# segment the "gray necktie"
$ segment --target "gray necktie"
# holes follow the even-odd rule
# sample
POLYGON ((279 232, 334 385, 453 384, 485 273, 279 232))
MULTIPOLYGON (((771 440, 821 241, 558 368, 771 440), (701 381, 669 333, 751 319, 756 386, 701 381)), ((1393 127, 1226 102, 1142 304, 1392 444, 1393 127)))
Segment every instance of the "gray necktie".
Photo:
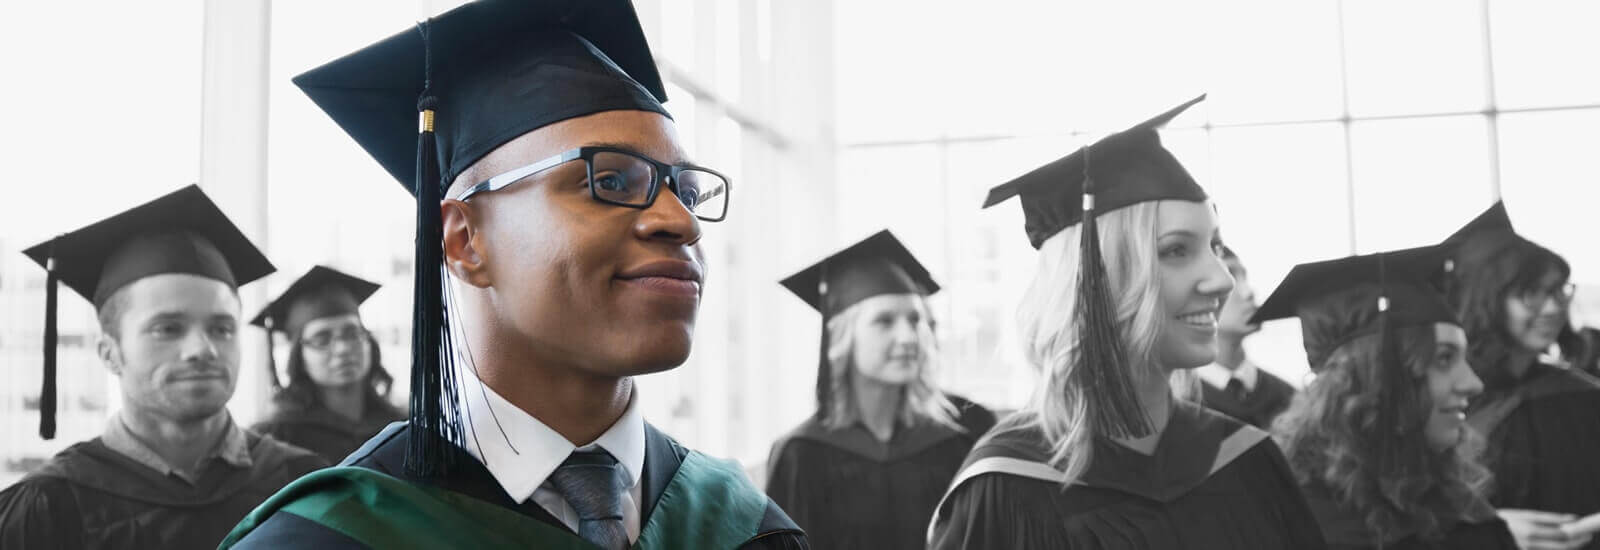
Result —
POLYGON ((580 517, 578 533, 581 538, 609 550, 625 550, 630 544, 623 522, 623 510, 622 493, 627 490, 625 474, 616 459, 603 450, 589 451, 574 451, 551 476, 550 480, 580 517))

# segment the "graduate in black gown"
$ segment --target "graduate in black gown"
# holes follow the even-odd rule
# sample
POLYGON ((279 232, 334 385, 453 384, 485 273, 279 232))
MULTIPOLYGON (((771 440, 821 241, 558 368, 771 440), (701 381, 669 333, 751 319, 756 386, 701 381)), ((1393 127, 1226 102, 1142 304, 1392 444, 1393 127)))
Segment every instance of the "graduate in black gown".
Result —
POLYGON ((1026 355, 1042 375, 1030 404, 1001 422, 975 446, 936 515, 930 531, 932 549, 1140 549, 1219 548, 1244 549, 1322 549, 1322 538, 1281 453, 1265 432, 1190 402, 1197 390, 1187 370, 1215 361, 1216 317, 1233 284, 1223 262, 1216 213, 1203 190, 1161 143, 1156 130, 1203 96, 991 190, 988 206, 1020 194, 1028 237, 1040 253, 1040 267, 1019 308, 1020 336, 1026 355))
POLYGON ((1287 408, 1295 392, 1294 388, 1281 378, 1263 370, 1247 357, 1243 344, 1245 338, 1259 331, 1261 327, 1250 320, 1258 309, 1254 291, 1248 281, 1248 272, 1232 249, 1224 246, 1223 258, 1235 283, 1232 293, 1220 312, 1217 325, 1217 360, 1211 364, 1197 368, 1194 372, 1202 381, 1202 402, 1206 407, 1262 429, 1269 428, 1274 418, 1287 408))
POLYGON ((1307 496, 1330 548, 1405 550, 1517 550, 1516 542, 1485 497, 1491 477, 1479 460, 1481 444, 1466 422, 1467 405, 1484 387, 1467 362, 1465 333, 1436 286, 1449 254, 1444 248, 1428 247, 1297 265, 1261 307, 1254 322, 1299 317, 1308 360, 1317 376, 1275 424, 1275 433, 1307 496))
POLYGON ((889 231, 883 230, 785 279, 782 284, 824 316, 816 390, 818 403, 817 413, 772 446, 767 493, 804 529, 815 547, 835 549, 920 549, 926 546, 926 527, 946 486, 979 436, 995 424, 989 410, 939 388, 936 381, 937 343, 925 297, 940 289, 925 268, 889 231))
POLYGON ((728 214, 729 178, 692 162, 664 105, 665 90, 633 6, 625 0, 483 0, 471 2, 296 77, 294 82, 417 200, 410 418, 380 432, 338 466, 306 477, 280 492, 238 525, 222 548, 622 548, 806 549, 805 535, 734 463, 685 448, 644 420, 633 377, 676 368, 689 357, 705 276, 701 238, 728 214))
POLYGON ((252 426, 252 430, 312 451, 334 463, 342 460, 390 423, 405 419, 404 413, 386 401, 393 379, 381 363, 378 343, 365 328, 358 307, 381 286, 325 266, 315 266, 268 305, 250 322, 267 330, 269 340, 281 332, 291 341, 287 365, 288 385, 280 387, 274 361, 268 361, 267 376, 276 390, 268 418, 252 426))
POLYGON ((291 480, 328 463, 309 452, 241 429, 225 409, 237 382, 240 364, 238 287, 275 271, 271 264, 197 186, 191 186, 24 251, 49 272, 47 292, 45 386, 41 395, 42 437, 54 438, 56 285, 62 284, 95 305, 101 325, 100 360, 119 380, 122 406, 99 437, 73 444, 0 494, 0 548, 36 550, 71 549, 214 549, 234 523, 291 480))
MULTIPOLYGON (((1600 386, 1600 381, 1578 370, 1560 367, 1540 360, 1569 323, 1567 308, 1573 296, 1569 265, 1561 256, 1515 233, 1503 204, 1497 202, 1447 240, 1456 247, 1453 275, 1449 280, 1449 297, 1468 333, 1469 361, 1486 386, 1484 395, 1473 403, 1468 419, 1487 439, 1486 459, 1496 479, 1490 498, 1521 543, 1531 546, 1558 548, 1574 547, 1557 527, 1578 517, 1600 512, 1600 386)), ((1586 548, 1600 548, 1600 541, 1590 540, 1586 548)))

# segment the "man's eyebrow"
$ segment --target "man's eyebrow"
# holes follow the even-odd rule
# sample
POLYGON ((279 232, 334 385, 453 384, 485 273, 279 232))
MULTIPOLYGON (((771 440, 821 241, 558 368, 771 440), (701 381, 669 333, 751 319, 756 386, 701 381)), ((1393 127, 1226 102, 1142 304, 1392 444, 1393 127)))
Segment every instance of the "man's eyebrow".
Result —
POLYGON ((637 144, 624 143, 620 142, 602 141, 586 143, 585 147, 602 147, 619 149, 642 155, 663 162, 670 164, 691 164, 692 162, 684 158, 678 158, 668 159, 656 158, 645 153, 641 149, 637 144))

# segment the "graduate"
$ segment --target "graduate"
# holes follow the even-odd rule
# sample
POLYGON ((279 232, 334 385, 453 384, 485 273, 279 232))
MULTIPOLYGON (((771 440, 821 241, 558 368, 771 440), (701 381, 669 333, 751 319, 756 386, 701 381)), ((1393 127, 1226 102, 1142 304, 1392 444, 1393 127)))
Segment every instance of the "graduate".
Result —
MULTIPOLYGON (((1264 432, 1173 395, 1168 379, 1216 360, 1216 318, 1233 285, 1221 257, 1221 240, 1215 212, 1204 191, 1161 143, 1156 130, 1203 96, 990 190, 986 207, 1019 196, 1030 243, 1041 251, 1039 269, 1019 308, 1019 326, 1025 354, 1042 375, 1030 403, 982 438, 965 461, 931 526, 930 546, 939 549, 1035 549, 1322 548, 1322 537, 1280 452, 1264 432)), ((1192 381, 1179 387, 1195 393, 1192 381)))
MULTIPOLYGON (((1600 382, 1576 369, 1563 368, 1540 360, 1568 325, 1568 306, 1573 296, 1569 265, 1561 256, 1515 233, 1503 204, 1498 202, 1446 240, 1455 246, 1454 269, 1449 281, 1449 299, 1466 329, 1469 343, 1469 361, 1485 385, 1484 395, 1473 403, 1468 421, 1487 437, 1487 461, 1496 478, 1489 498, 1525 547, 1573 548, 1572 539, 1559 527, 1581 516, 1600 512, 1600 412, 1600 382)), ((1585 548, 1600 548, 1600 542, 1590 540, 1585 548)))
POLYGON ((1196 369, 1195 373, 1203 382, 1202 403, 1209 408, 1262 429, 1269 428, 1274 418, 1288 407, 1295 391, 1286 381, 1261 369, 1246 356, 1243 340, 1261 329, 1251 319, 1258 309, 1254 291, 1248 282, 1248 272, 1232 249, 1225 246, 1222 254, 1234 283, 1234 289, 1222 309, 1217 322, 1217 360, 1213 363, 1196 369))
POLYGON ((1516 541, 1485 498, 1491 475, 1479 461, 1480 442, 1465 421, 1468 402, 1484 388, 1466 360, 1467 340, 1459 322, 1435 286, 1444 268, 1449 250, 1427 247, 1297 265, 1261 307, 1253 322, 1299 317, 1308 360, 1316 377, 1275 424, 1275 433, 1312 507, 1329 548, 1403 550, 1517 550, 1516 541))
POLYGON ((926 528, 939 498, 977 438, 994 425, 994 415, 981 406, 941 390, 936 382, 937 343, 926 298, 940 289, 927 270, 889 231, 883 230, 783 280, 782 284, 823 315, 815 414, 774 445, 769 461, 768 494, 806 531, 813 546, 832 549, 925 549, 926 528))
POLYGON ((57 284, 64 285, 95 306, 100 322, 99 358, 119 382, 122 406, 98 437, 72 445, 0 494, 0 548, 33 550, 154 548, 173 549, 214 549, 231 527, 271 494, 299 476, 328 464, 310 452, 240 429, 225 407, 238 381, 241 354, 238 336, 241 320, 238 288, 273 272, 275 268, 198 187, 193 185, 23 251, 48 272, 45 344, 45 380, 41 400, 41 436, 50 440, 55 432, 55 319, 57 284))
POLYGON ((643 420, 634 376, 676 368, 688 357, 705 274, 701 224, 725 218, 731 184, 724 175, 692 163, 664 106, 663 85, 632 6, 624 0, 487 0, 467 4, 295 78, 296 84, 417 198, 417 228, 409 421, 384 430, 332 469, 300 479, 239 524, 221 548, 654 548, 757 549, 806 548, 804 534, 734 464, 687 449, 643 420))
POLYGON ((269 341, 279 333, 289 337, 288 384, 280 387, 274 361, 269 361, 267 374, 275 390, 269 417, 251 429, 314 452, 335 464, 390 423, 403 420, 406 415, 386 400, 393 380, 381 363, 378 343, 364 326, 358 307, 381 286, 325 266, 315 266, 263 309, 250 323, 267 330, 269 341))

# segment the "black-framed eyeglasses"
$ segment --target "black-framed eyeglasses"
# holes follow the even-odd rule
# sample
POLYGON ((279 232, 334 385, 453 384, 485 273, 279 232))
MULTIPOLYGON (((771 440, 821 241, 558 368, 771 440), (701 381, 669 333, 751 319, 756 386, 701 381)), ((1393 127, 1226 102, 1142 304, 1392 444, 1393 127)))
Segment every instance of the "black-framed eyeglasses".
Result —
POLYGON ((364 344, 371 337, 369 332, 364 327, 356 326, 347 326, 337 330, 319 331, 303 338, 299 341, 303 347, 318 351, 329 351, 335 343, 341 342, 353 345, 364 344))
POLYGON ((709 222, 721 221, 726 217, 731 181, 727 177, 711 169, 692 165, 670 165, 622 148, 606 146, 584 146, 499 174, 473 186, 456 199, 464 201, 478 193, 496 191, 562 164, 580 159, 585 162, 587 183, 593 199, 603 203, 638 209, 649 208, 654 202, 664 181, 683 205, 698 219, 709 222))
POLYGON ((1531 309, 1540 309, 1553 297, 1562 306, 1569 306, 1576 294, 1576 285, 1570 282, 1553 288, 1534 289, 1516 293, 1515 297, 1525 306, 1531 309))

